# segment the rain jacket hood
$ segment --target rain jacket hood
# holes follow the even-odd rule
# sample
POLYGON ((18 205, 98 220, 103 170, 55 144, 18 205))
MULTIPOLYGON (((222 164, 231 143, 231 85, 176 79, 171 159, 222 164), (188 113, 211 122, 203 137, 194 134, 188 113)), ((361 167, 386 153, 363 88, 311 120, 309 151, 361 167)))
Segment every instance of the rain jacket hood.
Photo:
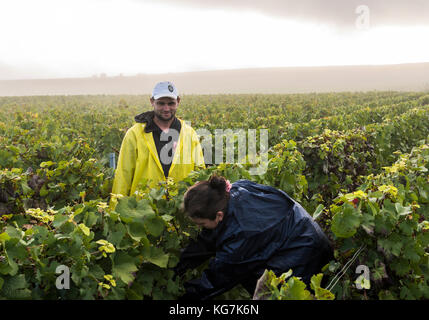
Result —
POLYGON ((149 111, 145 112, 135 116, 135 118, 134 118, 137 123, 144 123, 146 124, 145 128, 145 132, 150 132, 150 131, 146 129, 151 126, 153 122, 154 115, 154 111, 149 111))

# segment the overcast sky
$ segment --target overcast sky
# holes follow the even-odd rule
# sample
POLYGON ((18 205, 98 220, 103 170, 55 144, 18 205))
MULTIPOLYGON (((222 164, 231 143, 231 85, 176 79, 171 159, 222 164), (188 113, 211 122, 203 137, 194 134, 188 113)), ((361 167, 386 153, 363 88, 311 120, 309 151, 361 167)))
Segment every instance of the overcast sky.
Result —
POLYGON ((429 62, 429 0, 295 0, 69 0, 0 0, 0 79, 75 77, 85 77, 106 72, 108 76, 191 71, 263 67, 385 64, 429 62))

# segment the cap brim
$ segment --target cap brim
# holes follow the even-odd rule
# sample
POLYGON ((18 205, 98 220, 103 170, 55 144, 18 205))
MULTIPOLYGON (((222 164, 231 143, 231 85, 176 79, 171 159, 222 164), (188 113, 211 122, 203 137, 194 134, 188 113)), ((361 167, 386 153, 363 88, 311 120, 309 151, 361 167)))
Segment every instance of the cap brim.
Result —
POLYGON ((156 100, 162 98, 167 97, 175 99, 177 99, 177 96, 172 93, 170 94, 163 94, 155 95, 152 97, 156 100))

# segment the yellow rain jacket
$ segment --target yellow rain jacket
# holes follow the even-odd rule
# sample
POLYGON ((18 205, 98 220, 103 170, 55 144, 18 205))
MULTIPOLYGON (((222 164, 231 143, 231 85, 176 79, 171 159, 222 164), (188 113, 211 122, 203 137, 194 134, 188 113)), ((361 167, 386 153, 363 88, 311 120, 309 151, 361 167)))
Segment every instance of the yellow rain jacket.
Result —
MULTIPOLYGON (((151 132, 146 133, 144 129, 147 123, 136 123, 127 132, 123 140, 121 147, 112 190, 112 194, 120 194, 126 196, 133 194, 142 180, 147 179, 150 187, 156 187, 160 181, 167 181, 159 158, 155 143, 151 132)), ((200 168, 205 168, 203 153, 198 137, 194 129, 184 121, 179 119, 181 123, 181 129, 178 142, 175 149, 173 158, 168 176, 175 181, 183 180, 193 170, 200 168)))

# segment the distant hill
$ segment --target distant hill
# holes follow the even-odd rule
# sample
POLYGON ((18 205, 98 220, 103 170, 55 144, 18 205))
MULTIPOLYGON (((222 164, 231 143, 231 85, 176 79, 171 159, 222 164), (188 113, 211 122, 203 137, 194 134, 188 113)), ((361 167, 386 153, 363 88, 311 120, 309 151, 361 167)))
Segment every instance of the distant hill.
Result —
POLYGON ((251 93, 298 93, 344 91, 429 91, 429 63, 370 66, 344 66, 310 67, 262 68, 195 72, 129 76, 80 78, 25 80, 0 80, 0 96, 45 95, 113 94, 149 94, 157 81, 169 80, 174 82, 182 94, 251 93))

